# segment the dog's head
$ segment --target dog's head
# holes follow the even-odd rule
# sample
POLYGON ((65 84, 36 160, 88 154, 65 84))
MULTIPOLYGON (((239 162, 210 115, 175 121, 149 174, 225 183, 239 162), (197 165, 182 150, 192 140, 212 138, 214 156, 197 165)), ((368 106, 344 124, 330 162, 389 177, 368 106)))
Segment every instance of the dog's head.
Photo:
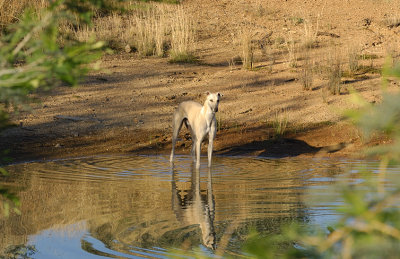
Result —
POLYGON ((218 108, 219 102, 222 96, 218 91, 218 93, 214 93, 206 92, 207 96, 206 103, 213 113, 218 112, 218 108))

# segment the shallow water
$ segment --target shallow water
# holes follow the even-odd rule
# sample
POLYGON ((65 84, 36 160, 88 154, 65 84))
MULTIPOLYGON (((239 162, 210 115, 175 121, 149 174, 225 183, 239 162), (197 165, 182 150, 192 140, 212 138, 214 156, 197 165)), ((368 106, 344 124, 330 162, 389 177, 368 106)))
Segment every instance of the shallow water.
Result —
MULTIPOLYGON (((366 168, 375 172, 379 166, 376 162, 319 160, 313 159, 264 159, 241 157, 215 157, 213 167, 209 171, 204 163, 199 171, 193 170, 190 157, 178 156, 174 168, 170 167, 167 156, 99 156, 95 157, 18 164, 7 167, 12 177, 2 180, 2 185, 15 191, 22 202, 20 215, 0 216, 0 255, 21 252, 36 258, 89 258, 93 257, 134 258, 138 257, 161 258, 175 256, 185 258, 201 253, 210 256, 230 255, 235 257, 243 255, 240 248, 250 230, 255 229, 263 234, 278 233, 282 224, 294 221, 304 224, 327 226, 339 216, 334 209, 341 204, 340 197, 334 192, 328 191, 329 187, 345 176, 355 185, 360 179, 360 174, 366 168)), ((388 174, 397 174, 399 170, 391 167, 388 174)))

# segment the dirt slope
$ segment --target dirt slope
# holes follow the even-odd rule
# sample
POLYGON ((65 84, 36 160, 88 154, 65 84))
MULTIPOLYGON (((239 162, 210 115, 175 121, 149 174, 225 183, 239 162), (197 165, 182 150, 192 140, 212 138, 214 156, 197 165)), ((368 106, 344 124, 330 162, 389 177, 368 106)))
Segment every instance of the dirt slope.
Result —
MULTIPOLYGON (((379 2, 370 0, 360 1, 279 0, 267 1, 199 1, 189 0, 183 4, 197 24, 196 54, 201 61, 196 64, 170 64, 167 58, 142 58, 133 53, 122 53, 105 56, 102 62, 103 71, 90 74, 78 88, 60 87, 48 93, 42 93, 35 95, 41 102, 32 105, 32 110, 15 115, 12 120, 17 126, 2 132, 0 149, 11 149, 10 156, 17 161, 32 159, 43 159, 111 153, 168 153, 170 148, 171 115, 178 103, 185 100, 196 100, 203 103, 205 91, 218 91, 224 94, 217 117, 220 125, 215 147, 218 154, 229 154, 275 156, 351 156, 361 149, 360 132, 342 119, 342 110, 355 107, 350 101, 349 89, 356 89, 370 102, 379 102, 381 97, 381 77, 378 72, 389 52, 397 56, 400 29, 395 22, 400 15, 399 7, 389 1, 379 2), (369 68, 350 75, 343 74, 340 95, 331 95, 325 91, 328 79, 324 70, 328 65, 328 56, 333 52, 341 56, 343 71, 348 70, 349 53, 354 52, 353 47, 357 49, 359 65, 369 68), (253 40, 255 62, 251 71, 244 69, 238 60, 241 50, 240 44, 243 30, 250 32, 253 40), (310 32, 313 36, 312 48, 308 55, 314 67, 312 90, 303 90, 301 79, 306 50, 301 44, 310 32), (297 66, 289 66, 289 50, 287 42, 296 42, 297 66), (276 138, 274 122, 288 122, 283 139, 276 138)), ((190 147, 190 138, 185 131, 179 144, 180 152, 187 152, 190 147)), ((397 91, 397 81, 390 81, 389 91, 397 91)))

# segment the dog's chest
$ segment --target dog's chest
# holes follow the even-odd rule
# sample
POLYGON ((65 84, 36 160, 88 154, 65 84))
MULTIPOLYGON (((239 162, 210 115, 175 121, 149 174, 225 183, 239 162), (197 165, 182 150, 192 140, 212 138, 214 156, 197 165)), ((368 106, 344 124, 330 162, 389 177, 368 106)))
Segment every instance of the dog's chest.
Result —
POLYGON ((207 120, 207 119, 203 117, 203 118, 198 119, 192 122, 191 128, 195 131, 197 135, 204 135, 208 134, 211 128, 212 120, 207 120))

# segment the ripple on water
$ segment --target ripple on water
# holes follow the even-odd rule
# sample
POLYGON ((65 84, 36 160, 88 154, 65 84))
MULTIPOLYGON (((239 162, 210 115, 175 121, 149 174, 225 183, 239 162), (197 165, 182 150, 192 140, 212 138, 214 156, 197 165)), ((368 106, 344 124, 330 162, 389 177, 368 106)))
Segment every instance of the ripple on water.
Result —
MULTIPOLYGON (((201 171, 194 171, 190 156, 177 156, 172 169, 167 156, 119 156, 101 156, 17 164, 7 167, 12 176, 5 185, 14 187, 22 202, 21 217, 3 218, 0 226, 0 255, 12 245, 22 244, 35 246, 37 258, 49 254, 97 256, 131 258, 138 257, 161 258, 179 256, 188 248, 191 255, 202 252, 214 257, 214 253, 210 248, 215 244, 218 248, 224 238, 224 233, 230 232, 230 241, 223 252, 237 257, 240 247, 249 230, 254 228, 263 233, 277 233, 283 223, 295 221, 305 224, 328 224, 339 216, 334 209, 341 205, 341 198, 329 189, 340 179, 346 178, 356 185, 362 181, 360 174, 366 168, 376 172, 380 166, 375 162, 317 159, 274 159, 216 156, 211 170, 207 169, 206 158, 202 157, 201 171), (80 223, 81 229, 72 235, 70 228, 80 223)), ((398 168, 389 168, 388 174, 399 174, 398 168)))

